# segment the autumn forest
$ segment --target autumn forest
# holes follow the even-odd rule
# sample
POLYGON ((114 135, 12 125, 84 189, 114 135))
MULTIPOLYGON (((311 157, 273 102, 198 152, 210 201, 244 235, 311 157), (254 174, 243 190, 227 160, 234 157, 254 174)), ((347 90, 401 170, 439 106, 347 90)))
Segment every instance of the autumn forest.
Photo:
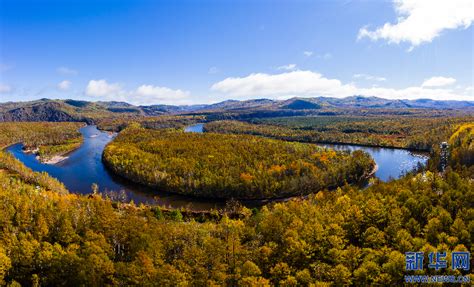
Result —
MULTIPOLYGON (((117 201, 92 189, 89 195, 73 194, 60 182, 44 173, 33 172, 7 152, 0 152, 0 283, 12 286, 265 286, 320 286, 325 284, 361 286, 402 284, 405 271, 405 251, 471 251, 474 232, 474 150, 472 116, 428 117, 422 121, 413 117, 388 115, 373 117, 326 116, 259 118, 242 121, 231 120, 215 121, 206 115, 185 116, 100 118, 95 121, 104 129, 118 131, 118 135, 104 148, 103 161, 111 171, 131 181, 151 187, 158 194, 160 190, 199 197, 228 199, 230 204, 224 209, 198 212, 117 201), (385 182, 373 178, 374 160, 362 151, 346 152, 322 148, 313 143, 334 142, 417 149, 431 152, 428 164, 397 179, 385 182), (239 199, 267 199, 292 198, 250 209, 239 203, 239 199), (450 147, 448 166, 442 171, 439 141, 447 141, 450 147), (184 133, 182 127, 203 121, 205 133, 184 133)), ((0 144, 4 147, 22 141, 26 152, 35 152, 41 160, 59 155, 66 156, 80 146, 83 139, 78 130, 84 123, 11 122, 0 124, 0 144)), ((448 274, 459 275, 464 272, 448 269, 448 274)), ((428 268, 423 274, 437 274, 428 268)))
POLYGON ((295 287, 474 286, 474 0, 280 0, 276 1, 258 0, 0 0, 0 287, 152 287, 295 287))

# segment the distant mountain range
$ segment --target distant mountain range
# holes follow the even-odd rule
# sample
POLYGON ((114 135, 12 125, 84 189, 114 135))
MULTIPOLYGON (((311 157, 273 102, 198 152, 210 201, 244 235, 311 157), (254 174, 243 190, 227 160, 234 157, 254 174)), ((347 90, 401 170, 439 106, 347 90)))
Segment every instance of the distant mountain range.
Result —
POLYGON ((316 97, 312 98, 294 98, 286 100, 257 99, 244 101, 230 100, 208 105, 184 105, 180 106, 168 105, 135 106, 124 102, 94 102, 74 100, 58 100, 44 99, 27 102, 9 102, 0 104, 0 121, 83 121, 92 122, 96 118, 121 115, 146 116, 154 116, 166 114, 213 113, 245 113, 249 115, 289 115, 311 114, 316 112, 320 114, 330 114, 336 110, 345 109, 381 109, 385 110, 408 109, 464 110, 474 111, 474 101, 437 101, 428 99, 408 100, 391 100, 374 97, 352 96, 344 98, 316 97))

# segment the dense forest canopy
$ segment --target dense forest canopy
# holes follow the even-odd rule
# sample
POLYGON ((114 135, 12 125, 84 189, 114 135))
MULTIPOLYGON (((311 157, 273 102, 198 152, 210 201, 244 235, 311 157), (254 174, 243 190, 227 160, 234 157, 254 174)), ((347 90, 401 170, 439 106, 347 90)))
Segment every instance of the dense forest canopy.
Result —
POLYGON ((471 167, 471 175, 474 174, 474 170, 472 170, 474 165, 474 122, 466 124, 460 125, 457 129, 452 135, 449 140, 450 147, 451 153, 451 157, 450 155, 452 165, 457 165, 458 168, 463 167, 471 167))
POLYGON ((319 116, 317 117, 292 117, 261 119, 252 119, 250 123, 235 121, 217 121, 206 124, 205 130, 211 132, 258 135, 291 141, 322 143, 339 143, 404 148, 415 150, 430 151, 434 145, 447 140, 453 131, 453 127, 459 124, 474 121, 474 117, 443 117, 439 118, 427 117, 391 117, 387 116, 381 117, 349 117, 319 116))
MULTIPOLYGON (((433 251, 446 251, 448 259, 452 251, 471 251, 474 232, 473 130, 472 123, 463 123, 453 120, 447 140, 449 145, 449 165, 445 173, 439 173, 435 168, 385 183, 375 180, 371 186, 362 190, 355 186, 345 185, 334 191, 322 191, 306 198, 271 204, 251 211, 243 207, 234 207, 240 216, 224 215, 199 222, 191 217, 184 217, 180 210, 167 211, 157 207, 114 202, 99 195, 84 196, 69 194, 61 183, 45 174, 33 172, 6 152, 0 152, 0 285, 23 286, 200 286, 232 285, 237 286, 286 286, 337 285, 367 286, 374 285, 402 285, 406 273, 404 251, 424 251, 426 265, 428 261, 427 254, 433 251)), ((141 128, 133 123, 116 140, 133 151, 160 147, 154 143, 169 143, 180 140, 171 150, 186 153, 181 147, 203 149, 196 141, 204 136, 210 149, 217 148, 212 141, 213 137, 228 138, 231 144, 238 136, 266 146, 270 143, 298 153, 318 151, 319 159, 330 161, 330 151, 310 148, 306 145, 267 140, 248 136, 185 134, 176 130, 155 131, 141 128)), ((0 126, 2 147, 20 141, 32 147, 61 145, 78 136, 79 124, 10 123, 0 126)), ((437 271, 425 267, 419 274, 461 275, 463 271, 448 268, 437 271)), ((336 158, 349 160, 347 155, 336 153, 336 158)), ((360 154, 361 163, 367 163, 365 155, 360 154)), ((260 152, 259 144, 249 150, 260 152)), ((149 164, 148 157, 142 161, 149 164)))
POLYGON ((85 124, 81 123, 61 122, 58 123, 44 122, 20 122, 16 123, 10 122, 0 123, 0 147, 4 147, 21 141, 26 147, 37 147, 45 145, 60 145, 71 140, 80 139, 81 135, 78 129, 85 124))
POLYGON ((123 131, 106 147, 103 157, 107 165, 115 172, 133 181, 171 192, 202 197, 253 199, 273 198, 307 194, 327 188, 333 188, 349 183, 355 183, 367 177, 374 168, 374 163, 368 154, 358 151, 351 153, 324 149, 311 144, 293 143, 245 135, 227 135, 207 133, 203 134, 187 133, 174 130, 149 130, 133 125, 123 131))
POLYGON ((206 117, 202 115, 194 115, 184 116, 175 115, 171 116, 158 116, 154 117, 132 116, 112 117, 97 119, 96 122, 98 129, 118 132, 125 128, 132 123, 137 123, 144 128, 153 129, 180 128, 200 122, 206 121, 206 117))
MULTIPOLYGON (((451 137, 450 166, 444 174, 428 171, 386 183, 378 182, 363 190, 347 185, 333 192, 321 192, 306 199, 297 199, 283 203, 277 203, 252 212, 242 209, 243 218, 231 219, 225 216, 218 220, 199 223, 191 219, 184 222, 179 210, 165 216, 160 208, 113 202, 96 195, 88 197, 63 193, 57 185, 36 183, 37 173, 11 169, 15 165, 22 165, 10 156, 11 165, 0 167, 0 284, 35 286, 102 286, 106 285, 127 286, 199 286, 233 285, 244 286, 305 286, 329 284, 361 286, 384 285, 402 285, 405 268, 404 252, 413 251, 446 251, 448 256, 454 251, 472 250, 474 231, 474 182, 464 169, 473 167, 458 157, 460 148, 472 152, 472 128, 466 126, 458 129, 451 137)), ((419 274, 460 275, 462 271, 449 268, 436 271, 425 267, 419 274)))

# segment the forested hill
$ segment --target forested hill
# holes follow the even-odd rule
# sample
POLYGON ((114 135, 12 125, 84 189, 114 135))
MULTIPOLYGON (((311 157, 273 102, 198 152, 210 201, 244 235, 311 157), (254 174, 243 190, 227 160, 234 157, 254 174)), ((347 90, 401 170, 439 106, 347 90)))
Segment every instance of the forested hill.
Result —
POLYGON ((141 109, 126 103, 118 102, 94 102, 70 100, 58 100, 42 99, 37 101, 25 102, 11 102, 0 104, 0 121, 50 121, 54 122, 71 121, 82 121, 91 122, 95 119, 114 116, 115 114, 142 115, 141 109))
POLYGON ((358 113, 370 111, 372 113, 396 113, 409 114, 418 113, 429 110, 438 110, 460 113, 474 112, 474 101, 436 101, 427 99, 411 100, 390 100, 374 97, 353 96, 344 98, 315 97, 311 98, 294 98, 287 100, 278 100, 260 99, 241 101, 229 100, 214 104, 204 105, 190 105, 184 106, 162 105, 136 106, 123 102, 95 102, 72 100, 58 100, 44 99, 27 102, 10 102, 0 104, 0 121, 79 121, 94 122, 98 119, 106 117, 139 116, 154 116, 166 114, 212 114, 216 117, 235 117, 240 118, 257 117, 306 115, 329 115, 345 113, 358 113))

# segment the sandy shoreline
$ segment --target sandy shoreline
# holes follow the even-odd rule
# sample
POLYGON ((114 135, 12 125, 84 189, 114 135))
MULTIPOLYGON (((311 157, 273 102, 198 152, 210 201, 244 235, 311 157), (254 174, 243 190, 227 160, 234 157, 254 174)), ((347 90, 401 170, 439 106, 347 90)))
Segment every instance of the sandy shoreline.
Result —
POLYGON ((41 157, 37 156, 37 159, 43 163, 46 164, 56 164, 65 160, 69 157, 68 156, 64 156, 56 155, 46 160, 43 160, 41 157))
MULTIPOLYGON (((39 148, 33 148, 35 149, 30 148, 28 149, 23 149, 23 152, 27 154, 34 154, 36 155, 36 159, 42 163, 47 164, 56 164, 65 160, 70 157, 64 155, 55 155, 50 158, 46 158, 46 159, 38 155, 39 151, 39 148)), ((66 153, 69 154, 70 152, 66 153)))
POLYGON ((369 178, 373 176, 374 176, 378 169, 378 166, 376 162, 372 170, 367 176, 367 178, 369 178))

